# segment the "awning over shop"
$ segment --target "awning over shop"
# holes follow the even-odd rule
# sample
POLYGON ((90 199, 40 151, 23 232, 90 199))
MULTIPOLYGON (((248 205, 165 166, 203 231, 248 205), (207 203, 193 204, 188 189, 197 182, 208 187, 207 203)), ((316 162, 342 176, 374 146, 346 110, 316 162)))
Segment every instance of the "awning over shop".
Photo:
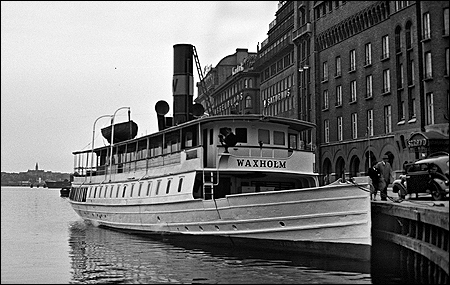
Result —
POLYGON ((409 148, 411 152, 423 152, 429 154, 427 155, 437 152, 442 151, 449 152, 449 137, 441 133, 433 131, 429 131, 425 132, 418 132, 412 133, 410 137, 407 142, 409 148))

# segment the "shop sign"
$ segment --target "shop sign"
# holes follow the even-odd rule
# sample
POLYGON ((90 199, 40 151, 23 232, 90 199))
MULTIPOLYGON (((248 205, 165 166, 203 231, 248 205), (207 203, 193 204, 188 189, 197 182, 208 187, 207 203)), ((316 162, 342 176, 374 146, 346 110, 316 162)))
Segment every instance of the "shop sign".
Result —
POLYGON ((428 146, 428 139, 422 134, 414 134, 408 141, 408 146, 409 148, 426 147, 428 146))

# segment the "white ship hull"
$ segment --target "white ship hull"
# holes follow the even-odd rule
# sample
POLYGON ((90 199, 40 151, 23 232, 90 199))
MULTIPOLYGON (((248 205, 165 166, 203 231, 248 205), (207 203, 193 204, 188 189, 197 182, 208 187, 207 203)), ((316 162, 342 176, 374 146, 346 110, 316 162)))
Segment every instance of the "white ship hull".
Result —
MULTIPOLYGON (((188 201, 177 201, 166 203, 146 203, 146 199, 124 199, 118 204, 84 203, 72 202, 74 210, 84 219, 95 225, 128 231, 155 234, 174 234, 193 237, 225 237, 235 239, 253 239, 268 243, 271 247, 284 245, 294 249, 316 249, 320 251, 327 249, 332 245, 335 251, 353 245, 357 252, 334 252, 347 257, 366 259, 370 257, 371 231, 370 195, 351 183, 312 188, 231 195, 220 199, 210 200, 196 199, 188 201)), ((360 178, 358 184, 367 187, 364 183, 365 178, 360 178)))

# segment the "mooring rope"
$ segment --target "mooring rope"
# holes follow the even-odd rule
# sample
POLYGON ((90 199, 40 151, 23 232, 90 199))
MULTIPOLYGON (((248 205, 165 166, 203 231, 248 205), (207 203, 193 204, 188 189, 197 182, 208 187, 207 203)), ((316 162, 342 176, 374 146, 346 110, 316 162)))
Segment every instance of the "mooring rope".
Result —
MULTIPOLYGON (((429 203, 420 203, 415 201, 407 200, 399 198, 395 198, 388 195, 380 191, 380 194, 381 198, 386 198, 392 201, 392 202, 399 203, 406 201, 417 204, 418 205, 424 205, 432 207, 435 206, 442 207, 446 206, 442 203, 440 203, 438 204, 434 202, 430 205, 429 203)), ((371 193, 373 193, 369 190, 368 190, 355 182, 354 179, 350 178, 351 179, 347 179, 347 181, 350 181, 353 185, 366 192, 371 193)))

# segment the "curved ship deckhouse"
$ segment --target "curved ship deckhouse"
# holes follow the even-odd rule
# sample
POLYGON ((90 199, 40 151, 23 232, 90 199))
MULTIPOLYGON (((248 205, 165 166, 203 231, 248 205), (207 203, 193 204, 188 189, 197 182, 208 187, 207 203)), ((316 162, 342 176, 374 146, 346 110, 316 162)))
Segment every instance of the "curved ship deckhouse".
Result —
POLYGON ((349 257, 366 259, 370 257, 371 227, 370 198, 367 177, 357 177, 358 188, 350 183, 338 183, 319 187, 318 176, 314 171, 315 154, 311 144, 304 143, 302 139, 306 133, 312 133, 315 124, 294 119, 256 115, 201 116, 204 108, 193 104, 192 44, 174 45, 173 106, 173 118, 165 117, 169 109, 168 103, 159 101, 156 106, 159 131, 149 135, 133 138, 90 150, 74 152, 76 176, 72 184, 69 200, 75 211, 84 219, 96 225, 127 231, 154 234, 175 235, 181 238, 200 238, 205 241, 223 237, 234 244, 252 247, 260 246, 293 251, 302 250, 349 257))

